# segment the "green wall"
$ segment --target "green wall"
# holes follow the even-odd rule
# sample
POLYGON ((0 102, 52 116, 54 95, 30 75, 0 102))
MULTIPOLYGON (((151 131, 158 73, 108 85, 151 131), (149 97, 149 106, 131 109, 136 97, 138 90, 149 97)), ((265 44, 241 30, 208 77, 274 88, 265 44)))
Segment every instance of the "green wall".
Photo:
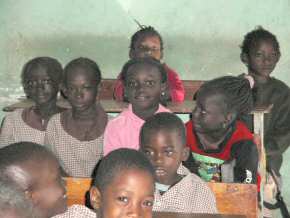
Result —
POLYGON ((0 106, 10 103, 17 97, 23 95, 19 80, 19 76, 22 66, 27 60, 36 56, 52 56, 58 58, 64 65, 73 58, 81 56, 86 56, 96 60, 102 70, 104 78, 114 78, 120 70, 122 65, 128 59, 128 49, 130 36, 138 29, 132 18, 134 18, 144 25, 151 25, 160 31, 165 42, 165 54, 164 61, 177 70, 183 79, 207 79, 226 74, 239 74, 246 70, 239 60, 240 46, 245 34, 259 24, 276 34, 280 43, 282 56, 273 74, 290 85, 290 78, 288 74, 290 70, 290 0, 245 0, 241 1, 235 0, 135 0, 52 0, 48 1, 34 0, 0 0, 0 106))

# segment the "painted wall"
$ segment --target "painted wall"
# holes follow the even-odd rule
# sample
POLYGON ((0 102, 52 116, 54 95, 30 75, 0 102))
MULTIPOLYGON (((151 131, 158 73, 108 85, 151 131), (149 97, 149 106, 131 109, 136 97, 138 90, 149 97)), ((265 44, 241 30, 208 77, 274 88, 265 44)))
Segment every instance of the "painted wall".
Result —
POLYGON ((245 0, 241 1, 227 0, 180 0, 176 1, 160 0, 54 0, 47 1, 33 0, 0 0, 0 106, 10 103, 17 97, 23 95, 19 80, 19 76, 22 66, 27 60, 36 56, 52 56, 58 58, 64 65, 73 58, 84 56, 94 59, 101 67, 104 78, 114 78, 117 74, 128 57, 128 49, 130 37, 138 28, 133 19, 137 19, 141 24, 153 26, 160 31, 165 42, 165 54, 164 61, 177 70, 183 79, 207 79, 226 74, 239 74, 245 70, 239 59, 240 47, 244 34, 251 30, 256 26, 260 25, 276 34, 280 43, 282 56, 273 74, 290 85, 290 79, 288 75, 290 70, 290 0, 245 0))

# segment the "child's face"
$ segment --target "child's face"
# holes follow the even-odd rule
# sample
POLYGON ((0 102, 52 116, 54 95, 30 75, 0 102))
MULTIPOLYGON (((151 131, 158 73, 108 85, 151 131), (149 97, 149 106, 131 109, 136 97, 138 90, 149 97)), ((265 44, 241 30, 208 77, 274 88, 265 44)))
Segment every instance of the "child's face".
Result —
POLYGON ((39 68, 34 68, 31 72, 27 74, 24 83, 24 88, 26 95, 30 97, 37 105, 45 104, 51 101, 52 101, 56 100, 57 94, 59 89, 58 84, 51 79, 45 68, 41 67, 37 67, 39 68))
POLYGON ((105 187, 105 190, 102 190, 100 198, 101 198, 101 204, 99 209, 100 217, 105 218, 124 218, 129 217, 148 218, 152 218, 152 210, 154 199, 154 180, 151 174, 143 170, 137 169, 127 169, 117 173, 112 182, 105 187))
POLYGON ((160 130, 162 131, 155 131, 146 139, 145 143, 141 145, 141 150, 147 155, 155 169, 156 176, 157 182, 167 185, 172 185, 177 182, 178 177, 177 173, 177 169, 178 169, 182 161, 185 161, 188 157, 188 148, 182 144, 181 136, 175 131, 170 132, 160 130))
POLYGON ((33 204, 35 208, 44 218, 48 218, 53 216, 57 214, 65 212, 66 208, 66 199, 64 183, 62 180, 60 172, 60 167, 58 163, 55 159, 50 158, 45 160, 36 162, 34 161, 28 161, 24 164, 10 167, 10 171, 14 179, 24 190, 26 195, 31 199, 33 204))
POLYGON ((134 48, 131 52, 130 54, 130 58, 131 58, 152 57, 158 60, 162 59, 162 54, 160 41, 158 36, 148 36, 144 38, 141 38, 135 42, 134 48))
POLYGON ((268 40, 260 40, 254 47, 250 49, 249 54, 246 58, 246 63, 248 66, 249 72, 261 77, 268 78, 279 60, 280 56, 279 52, 278 52, 273 44, 273 42, 268 40))
POLYGON ((96 84, 95 78, 92 72, 89 72, 81 68, 77 68, 70 72, 67 77, 67 81, 65 81, 64 93, 67 95, 69 101, 73 109, 77 111, 85 111, 89 109, 93 106, 95 105, 97 93, 98 88, 96 84))
POLYGON ((224 100, 223 96, 219 94, 209 95, 206 93, 202 94, 204 95, 198 95, 196 101, 196 106, 192 113, 192 119, 194 126, 195 131, 201 133, 209 134, 214 133, 221 130, 226 126, 229 124, 229 119, 225 113, 225 109, 224 100))
POLYGON ((161 81, 161 74, 156 67, 148 65, 132 65, 128 70, 126 85, 125 90, 127 96, 129 101, 132 105, 135 111, 146 111, 158 106, 160 99, 161 92, 165 90, 165 85, 161 81))

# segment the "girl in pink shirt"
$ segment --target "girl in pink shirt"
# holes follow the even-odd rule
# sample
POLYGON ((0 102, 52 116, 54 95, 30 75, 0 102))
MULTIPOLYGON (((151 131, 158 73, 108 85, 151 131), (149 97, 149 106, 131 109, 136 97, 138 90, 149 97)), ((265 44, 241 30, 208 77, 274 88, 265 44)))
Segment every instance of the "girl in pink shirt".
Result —
POLYGON ((109 121, 104 134, 104 153, 105 155, 113 150, 124 147, 135 149, 139 149, 139 134, 141 127, 147 118, 151 117, 153 114, 161 112, 169 112, 169 110, 160 104, 160 98, 164 93, 166 88, 167 74, 162 64, 157 60, 150 57, 146 57, 142 58, 130 59, 124 66, 121 73, 121 78, 125 86, 125 90, 124 94, 130 103, 127 109, 123 110, 116 118, 109 121))

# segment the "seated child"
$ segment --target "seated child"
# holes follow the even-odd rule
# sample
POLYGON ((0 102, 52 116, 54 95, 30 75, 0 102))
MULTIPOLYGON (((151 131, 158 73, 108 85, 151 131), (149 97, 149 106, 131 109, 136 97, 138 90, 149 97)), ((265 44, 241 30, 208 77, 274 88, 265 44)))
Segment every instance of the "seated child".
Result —
POLYGON ((155 169, 156 181, 155 201, 154 202, 153 211, 188 213, 217 213, 216 202, 214 194, 204 181, 196 175, 189 172, 189 170, 182 165, 182 161, 185 161, 188 157, 189 149, 186 145, 185 127, 183 123, 176 115, 169 113, 159 113, 147 119, 142 128, 140 135, 141 149, 148 157, 155 169))
POLYGON ((63 92, 67 97, 67 99, 71 105, 71 109, 67 110, 52 117, 48 124, 44 143, 50 145, 52 150, 62 163, 62 167, 68 175, 75 177, 90 177, 94 168, 97 163, 103 156, 103 135, 108 119, 107 115, 99 102, 96 102, 98 90, 98 86, 101 81, 101 73, 97 64, 92 60, 85 58, 78 58, 68 63, 64 70, 64 77, 63 92))
POLYGON ((11 181, 3 179, 4 178, 0 177, 0 217, 3 218, 38 218, 37 214, 33 211, 33 207, 31 203, 26 197, 23 191, 21 191, 19 187, 11 181))
POLYGON ((63 214, 58 215, 53 218, 92 218, 101 217, 106 218, 129 217, 152 218, 152 209, 154 198, 154 170, 148 159, 141 152, 134 150, 123 148, 112 152, 102 159, 98 168, 96 176, 90 190, 90 196, 91 204, 95 211, 92 211, 84 206, 80 205, 73 205, 63 214))
POLYGON ((246 34, 241 47, 241 59, 248 69, 248 74, 252 76, 256 82, 253 90, 254 94, 254 102, 255 106, 266 106, 273 105, 271 111, 265 115, 264 130, 264 144, 266 151, 267 168, 273 169, 276 175, 280 176, 280 170, 282 163, 282 155, 289 146, 290 136, 290 94, 289 87, 283 82, 275 78, 270 76, 279 60, 281 55, 280 52, 279 43, 275 35, 260 27, 246 34))
MULTIPOLYGON (((129 58, 152 57, 156 59, 160 61, 163 57, 163 41, 160 34, 152 27, 150 26, 147 27, 141 26, 141 29, 134 34, 131 38, 131 42, 129 54, 129 58)), ((183 84, 178 75, 173 69, 169 68, 169 66, 164 63, 163 65, 167 74, 167 88, 162 97, 162 101, 166 101, 170 100, 174 102, 182 102, 184 99, 185 92, 183 84)), ((116 100, 124 100, 124 85, 121 79, 121 75, 119 75, 114 90, 114 96, 116 100)))
POLYGON ((192 113, 192 120, 186 123, 187 137, 187 145, 190 149, 193 157, 189 158, 187 164, 193 172, 197 173, 206 181, 228 182, 247 183, 256 183, 257 178, 258 156, 257 148, 253 140, 253 135, 242 121, 237 121, 237 117, 241 114, 247 113, 251 111, 253 102, 250 84, 249 80, 239 77, 226 76, 208 81, 201 86, 196 95, 196 106, 192 113))
POLYGON ((16 142, 25 141, 31 141, 43 145, 46 126, 51 116, 63 110, 63 109, 56 105, 57 95, 62 78, 62 66, 57 60, 49 57, 37 57, 26 63, 21 74, 22 83, 26 96, 36 104, 31 107, 23 109, 18 109, 8 114, 2 122, 2 130, 0 136, 0 147, 16 142))
POLYGON ((117 117, 109 121, 104 134, 104 155, 108 154, 109 152, 118 148, 125 147, 136 149, 139 149, 139 134, 141 127, 145 121, 145 119, 159 112, 168 112, 169 110, 160 104, 160 97, 166 86, 166 73, 162 65, 159 61, 149 57, 141 58, 131 59, 123 67, 121 76, 122 80, 125 85, 125 94, 130 103, 127 109, 123 110, 117 117))
POLYGON ((60 213, 63 213, 66 209, 66 198, 64 185, 60 173, 60 166, 57 160, 53 154, 43 146, 30 142, 21 142, 9 145, 0 149, 0 178, 10 180, 16 184, 25 195, 32 203, 34 208, 39 214, 41 218, 49 218, 60 213))

